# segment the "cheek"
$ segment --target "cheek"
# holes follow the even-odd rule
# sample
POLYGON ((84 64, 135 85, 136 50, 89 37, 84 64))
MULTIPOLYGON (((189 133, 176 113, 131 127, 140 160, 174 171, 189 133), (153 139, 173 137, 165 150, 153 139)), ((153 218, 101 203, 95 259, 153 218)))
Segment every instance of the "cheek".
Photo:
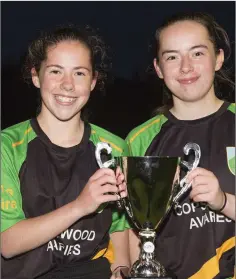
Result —
POLYGON ((44 78, 42 81, 41 86, 41 90, 44 95, 46 92, 50 92, 54 90, 52 89, 58 88, 59 84, 58 86, 59 83, 55 80, 50 79, 48 78, 44 78))
POLYGON ((204 62, 195 63, 194 67, 195 71, 200 73, 201 74, 205 76, 214 75, 215 64, 211 61, 202 61, 204 62))
POLYGON ((176 78, 178 71, 179 68, 178 65, 170 65, 163 67, 162 71, 163 75, 165 81, 170 81, 176 78))
POLYGON ((89 94, 91 90, 91 81, 89 80, 83 80, 85 81, 80 80, 82 81, 77 81, 75 85, 76 89, 76 92, 77 90, 80 94, 81 95, 85 96, 89 94))

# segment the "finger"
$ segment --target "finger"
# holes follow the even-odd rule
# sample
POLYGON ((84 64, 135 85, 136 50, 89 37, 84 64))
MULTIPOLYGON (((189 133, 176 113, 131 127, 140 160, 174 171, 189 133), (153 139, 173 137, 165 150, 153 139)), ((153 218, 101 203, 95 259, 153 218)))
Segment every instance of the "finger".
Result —
POLYGON ((200 176, 206 176, 211 177, 209 176, 214 176, 214 175, 211 171, 201 168, 197 168, 191 171, 187 174, 187 181, 188 183, 194 179, 195 177, 200 176))
POLYGON ((197 167, 197 168, 191 171, 187 174, 187 177, 191 177, 193 179, 194 177, 199 175, 212 176, 213 174, 212 172, 203 168, 197 167))
POLYGON ((109 193, 118 193, 118 189, 117 186, 115 186, 110 184, 106 184, 102 186, 99 191, 100 192, 98 193, 103 195, 109 193))
POLYGON ((98 169, 90 178, 90 181, 92 181, 96 180, 105 175, 114 177, 115 179, 115 176, 114 171, 108 168, 100 168, 102 169, 98 169))
POLYGON ((118 187, 119 192, 126 191, 127 189, 125 181, 124 183, 120 184, 118 187))
POLYGON ((180 172, 180 167, 178 164, 174 178, 173 183, 175 183, 175 181, 179 180, 180 172))
POLYGON ((123 198, 124 198, 128 196, 127 192, 124 191, 119 193, 122 199, 123 198))
POLYGON ((191 199, 194 199, 195 196, 205 194, 210 193, 210 191, 209 187, 208 187, 205 185, 199 185, 199 186, 192 188, 192 189, 189 196, 190 196, 191 199))
POLYGON ((101 195, 99 199, 100 204, 101 203, 104 203, 114 201, 120 200, 120 199, 119 195, 114 195, 108 194, 106 195, 101 195))
POLYGON ((117 166, 115 173, 116 175, 116 179, 122 172, 122 171, 120 167, 121 166, 117 166))
POLYGON ((101 186, 105 184, 108 184, 117 185, 116 182, 116 180, 114 176, 112 176, 105 174, 107 175, 104 175, 100 177, 96 180, 93 181, 93 183, 101 186))
POLYGON ((204 176, 196 176, 192 181, 192 186, 193 188, 197 187, 201 185, 209 185, 211 182, 211 178, 204 176))
POLYGON ((126 197, 128 193, 127 192, 127 186, 125 182, 121 184, 118 186, 119 193, 121 196, 122 197, 126 197))
POLYGON ((124 179, 124 174, 121 173, 121 175, 120 173, 118 177, 116 177, 117 179, 117 183, 118 185, 122 183, 123 183, 124 179))
POLYGON ((193 201, 196 202, 207 202, 211 199, 210 198, 209 194, 201 194, 194 196, 193 201))
POLYGON ((197 176, 211 176, 215 175, 210 171, 199 167, 193 170, 188 173, 186 178, 186 182, 189 183, 197 176))
POLYGON ((126 198, 128 195, 129 194, 125 191, 121 191, 123 192, 119 192, 120 197, 122 198, 126 198))

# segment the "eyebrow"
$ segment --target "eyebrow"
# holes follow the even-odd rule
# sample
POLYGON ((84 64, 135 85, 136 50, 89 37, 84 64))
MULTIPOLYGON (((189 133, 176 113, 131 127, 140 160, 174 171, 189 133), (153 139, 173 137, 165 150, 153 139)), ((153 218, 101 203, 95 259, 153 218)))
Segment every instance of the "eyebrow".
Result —
MULTIPOLYGON (((49 64, 51 65, 47 65, 46 68, 55 67, 62 69, 63 69, 65 68, 60 65, 54 64, 49 64)), ((86 70, 90 72, 91 70, 89 68, 82 66, 76 66, 78 67, 74 67, 73 70, 85 69, 86 70)))
MULTIPOLYGON (((209 48, 205 45, 200 44, 202 45, 197 45, 192 47, 189 49, 190 51, 198 48, 203 48, 207 49, 209 48)), ((165 50, 162 52, 162 57, 164 54, 171 53, 179 53, 179 51, 177 50, 165 50)))

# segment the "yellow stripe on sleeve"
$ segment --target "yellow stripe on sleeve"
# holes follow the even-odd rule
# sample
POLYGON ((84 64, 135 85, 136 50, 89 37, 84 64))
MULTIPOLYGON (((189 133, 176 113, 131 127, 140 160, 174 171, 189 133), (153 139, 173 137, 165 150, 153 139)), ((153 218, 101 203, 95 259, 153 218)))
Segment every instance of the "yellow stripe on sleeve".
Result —
MULTIPOLYGON (((23 144, 24 140, 24 137, 23 139, 19 141, 12 144, 12 147, 15 147, 19 145, 23 144)), ((24 135, 27 135, 32 129, 32 127, 28 128, 24 133, 24 135)))
POLYGON ((131 137, 130 142, 131 144, 135 138, 140 134, 146 130, 148 128, 154 124, 160 121, 160 118, 159 118, 155 120, 149 124, 143 127, 137 132, 132 136, 134 137, 131 137))
POLYGON ((114 255, 113 246, 111 241, 109 241, 109 243, 108 248, 103 249, 98 252, 92 259, 94 260, 100 257, 106 257, 110 263, 110 264, 114 263, 114 255))
POLYGON ((216 255, 210 259, 203 265, 199 271, 187 279, 211 279, 215 277, 219 272, 219 261, 223 253, 229 250, 235 246, 235 237, 232 237, 223 243, 222 246, 216 249, 216 255))
POLYGON ((110 142, 105 139, 101 137, 99 137, 102 142, 105 142, 110 144, 111 146, 112 147, 119 151, 120 152, 122 152, 122 149, 111 142, 110 142))

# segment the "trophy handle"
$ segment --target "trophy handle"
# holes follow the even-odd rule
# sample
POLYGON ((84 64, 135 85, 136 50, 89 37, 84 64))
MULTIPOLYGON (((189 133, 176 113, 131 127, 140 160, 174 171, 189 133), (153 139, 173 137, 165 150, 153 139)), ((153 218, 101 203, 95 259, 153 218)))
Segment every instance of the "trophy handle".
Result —
POLYGON ((195 143, 188 143, 184 146, 183 150, 185 155, 189 155, 189 151, 192 150, 194 151, 195 156, 194 160, 192 164, 183 160, 181 163, 185 166, 187 167, 188 171, 190 171, 196 168, 198 165, 200 161, 201 154, 201 150, 199 145, 195 143))
POLYGON ((100 168, 108 168, 112 166, 114 166, 115 162, 114 159, 109 160, 103 163, 101 158, 101 154, 103 150, 106 150, 107 154, 111 154, 112 153, 112 149, 110 145, 108 143, 104 142, 98 142, 96 146, 95 155, 97 162, 100 168))
MULTIPOLYGON (((100 168, 112 168, 116 167, 115 159, 111 159, 103 163, 101 158, 101 154, 104 149, 107 153, 108 154, 112 154, 112 149, 110 145, 108 143, 104 142, 98 142, 96 146, 95 153, 96 160, 100 168)), ((119 209, 123 209, 123 202, 121 203, 122 198, 121 197, 118 193, 114 193, 114 195, 117 195, 119 199, 116 203, 119 209)))
POLYGON ((195 157, 193 163, 190 163, 186 161, 181 161, 181 165, 182 163, 188 170, 186 176, 184 176, 177 187, 180 187, 181 189, 176 195, 173 199, 174 208, 177 209, 179 205, 179 201, 183 194, 191 188, 192 183, 186 183, 186 178, 188 173, 196 168, 197 168, 198 165, 200 161, 201 154, 201 150, 199 145, 195 143, 188 143, 184 146, 183 150, 185 155, 189 155, 190 150, 193 150, 195 155, 195 157))

